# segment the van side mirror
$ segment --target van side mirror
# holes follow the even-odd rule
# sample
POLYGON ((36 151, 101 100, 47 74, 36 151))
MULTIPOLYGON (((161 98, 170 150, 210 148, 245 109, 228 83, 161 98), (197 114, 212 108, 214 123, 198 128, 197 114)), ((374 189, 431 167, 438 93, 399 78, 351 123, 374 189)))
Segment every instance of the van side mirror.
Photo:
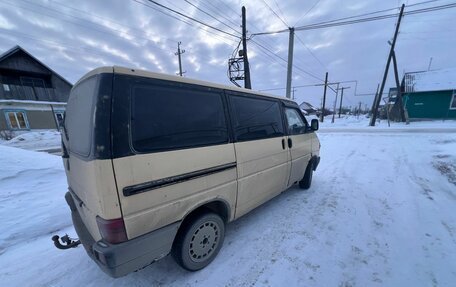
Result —
POLYGON ((318 119, 312 119, 311 122, 311 130, 313 131, 317 131, 319 128, 319 123, 318 119))

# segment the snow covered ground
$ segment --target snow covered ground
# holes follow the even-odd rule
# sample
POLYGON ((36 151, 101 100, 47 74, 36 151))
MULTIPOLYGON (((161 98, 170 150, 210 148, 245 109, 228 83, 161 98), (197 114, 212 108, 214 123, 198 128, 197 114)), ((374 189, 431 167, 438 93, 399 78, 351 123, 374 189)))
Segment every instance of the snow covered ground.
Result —
POLYGON ((17 135, 12 139, 8 141, 0 140, 0 144, 8 146, 16 147, 31 150, 40 150, 57 149, 61 148, 60 132, 55 130, 41 130, 35 131, 27 132, 17 135))
MULTIPOLYGON (((345 128, 356 129, 368 129, 385 130, 408 129, 415 129, 430 128, 434 129, 441 128, 452 128, 456 129, 456 120, 452 119, 448 120, 440 120, 418 121, 413 121, 408 124, 403 123, 399 122, 390 122, 390 126, 388 126, 388 121, 385 119, 377 119, 375 127, 369 127, 370 119, 366 117, 366 115, 355 116, 353 115, 341 115, 340 119, 337 114, 335 117, 334 123, 332 123, 332 115, 330 115, 325 117, 324 122, 319 124, 322 130, 329 130, 345 128)), ((308 117, 308 121, 311 118, 317 118, 314 116, 308 117)))
POLYGON ((308 191, 292 188, 254 211, 227 226, 225 243, 218 256, 210 266, 193 274, 180 268, 168 257, 140 271, 119 279, 113 279, 104 274, 86 254, 82 247, 64 251, 55 248, 50 238, 54 234, 74 234, 69 212, 63 197, 66 190, 66 181, 61 161, 57 156, 0 145, 0 280, 2 286, 195 286, 455 286, 456 275, 456 133, 400 132, 332 133, 324 132, 324 126, 319 136, 322 144, 320 165, 314 176, 312 187, 308 191))

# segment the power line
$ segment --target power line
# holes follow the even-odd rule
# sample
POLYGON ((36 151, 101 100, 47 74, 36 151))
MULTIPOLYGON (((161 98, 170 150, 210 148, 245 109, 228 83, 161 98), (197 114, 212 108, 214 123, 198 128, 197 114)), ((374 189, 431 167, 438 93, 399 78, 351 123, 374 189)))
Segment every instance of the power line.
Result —
MULTIPOLYGON (((380 20, 391 18, 396 18, 400 13, 393 13, 395 14, 390 14, 373 17, 359 19, 355 20, 347 21, 343 21, 334 23, 324 24, 316 24, 305 26, 295 28, 300 31, 307 30, 311 30, 331 27, 347 25, 380 20)), ((441 10, 448 9, 456 7, 456 3, 452 3, 454 4, 450 4, 420 9, 404 12, 404 15, 411 15, 430 12, 441 10)))
MULTIPOLYGON (((116 32, 121 33, 135 37, 140 37, 144 39, 149 40, 148 38, 141 36, 130 34, 124 31, 118 29, 112 28, 108 28, 103 25, 89 21, 86 19, 69 14, 56 9, 31 2, 26 0, 22 0, 22 1, 42 8, 51 11, 60 15, 64 15, 76 19, 82 22, 76 22, 66 19, 59 17, 59 20, 78 26, 79 26, 105 34, 108 33, 115 36, 119 36, 119 34, 112 33, 112 30, 116 32), (83 23, 89 22, 89 26, 83 23), (99 27, 103 29, 93 28, 99 27)), ((54 18, 57 16, 41 11, 38 11, 30 7, 26 7, 16 4, 18 3, 12 3, 5 0, 3 3, 23 9, 28 10, 34 13, 43 15, 54 18)))
MULTIPOLYGON (((143 29, 141 29, 119 22, 113 20, 109 18, 99 16, 99 15, 91 13, 85 10, 79 9, 72 6, 70 6, 55 0, 49 0, 52 2, 56 4, 64 7, 71 10, 75 11, 84 15, 88 15, 91 17, 99 19, 104 21, 112 25, 113 24, 118 26, 119 27, 125 27, 132 30, 135 30, 142 34, 146 35, 146 34, 143 29)), ((159 37, 162 38, 169 42, 174 44, 177 41, 161 36, 159 37)), ((60 14, 64 14, 60 11, 59 12, 60 14)))
POLYGON ((318 0, 315 2, 314 3, 309 10, 306 11, 300 19, 296 22, 295 26, 302 20, 303 20, 306 15, 307 17, 307 13, 308 15, 318 4, 321 0, 318 0))
MULTIPOLYGON (((224 2, 220 0, 216 0, 227 8, 234 12, 234 13, 240 17, 240 14, 229 5, 228 5, 224 2)), ((210 2, 209 0, 208 2, 210 2)))
MULTIPOLYGON (((279 55, 277 54, 265 47, 261 44, 257 42, 252 39, 250 40, 258 46, 267 51, 272 55, 273 55, 286 63, 288 63, 288 61, 279 55)), ((324 81, 322 79, 315 75, 295 65, 293 65, 293 67, 310 76, 320 81, 324 81)))
POLYGON ((282 17, 279 16, 269 5, 265 0, 262 0, 262 1, 269 9, 286 27, 290 27, 289 26, 282 17))
POLYGON ((273 0, 273 1, 282 17, 285 18, 284 15, 283 11, 281 9, 276 0, 273 0))
MULTIPOLYGON (((310 76, 315 78, 321 81, 323 81, 323 80, 311 73, 305 70, 294 64, 291 64, 291 66, 298 70, 299 70, 310 76)), ((279 18, 286 27, 289 27, 288 23, 281 17, 269 6, 265 0, 262 0, 266 6, 270 9, 273 14, 279 18)), ((317 58, 304 43, 302 40, 300 40, 301 42, 309 52, 318 62, 324 66, 320 60, 318 59, 317 58)), ((289 62, 276 54, 273 54, 277 57, 278 57, 287 63, 289 62)), ((275 0, 274 1, 279 10, 280 11, 281 11, 280 8, 275 0)), ((288 73, 289 72, 288 70, 288 66, 287 69, 288 73)), ((287 97, 288 95, 288 90, 287 92, 287 97)))
POLYGON ((273 0, 273 1, 277 8, 283 19, 285 19, 285 17, 283 12, 278 4, 276 0, 273 0))
MULTIPOLYGON (((51 40, 40 37, 38 38, 32 35, 19 32, 15 31, 13 32, 6 29, 0 28, 0 31, 2 31, 2 33, 9 34, 13 36, 19 36, 23 38, 27 38, 32 40, 35 41, 42 42, 55 47, 67 49, 71 50, 78 53, 85 54, 90 54, 98 56, 106 56, 105 54, 101 53, 97 50, 90 47, 79 47, 73 46, 70 44, 51 40)), ((167 53, 171 54, 168 50, 167 53)))
MULTIPOLYGON (((364 15, 381 13, 383 12, 392 10, 397 8, 388 9, 359 15, 322 22, 301 26, 295 28, 296 31, 312 30, 333 27, 356 24, 360 23, 380 20, 392 18, 396 18, 400 13, 396 13, 383 15, 352 20, 343 21, 346 19, 351 19, 360 17, 364 15)), ((453 4, 449 4, 419 9, 404 12, 404 15, 412 15, 448 9, 456 7, 456 3, 451 3, 453 4)), ((267 32, 256 33, 251 35, 265 35, 283 33, 290 31, 287 29, 280 30, 267 32)), ((423 4, 436 1, 436 0, 432 1, 428 1, 420 3, 417 3, 413 5, 423 4)))
MULTIPOLYGON (((42 11, 28 7, 24 7, 15 3, 10 3, 4 0, 4 3, 10 5, 23 9, 30 10, 31 12, 55 18, 57 16, 47 13, 49 12, 70 17, 80 21, 81 23, 72 21, 68 19, 63 19, 58 16, 59 20, 94 31, 96 31, 105 34, 110 34, 119 37, 120 32, 121 33, 135 37, 139 37, 149 41, 151 40, 147 37, 129 33, 123 30, 119 30, 112 27, 108 27, 91 21, 87 19, 75 16, 64 12, 60 10, 30 2, 31 1, 23 0, 24 1, 49 11, 46 13, 42 11), (113 31, 119 32, 114 34, 113 31), (99 27, 103 29, 98 29, 99 27)), ((73 50, 82 50, 81 54, 88 51, 88 47, 72 47, 70 44, 52 41, 42 38, 36 38, 30 35, 14 32, 17 34, 11 34, 36 41, 43 42, 62 49, 66 48, 73 50)), ((63 5, 70 9, 77 11, 82 12, 86 15, 90 15, 104 20, 109 23, 117 23, 107 18, 97 16, 80 9, 76 9, 70 6, 63 5)), ((99 52, 95 49, 91 49, 98 52, 93 52, 91 53, 98 56, 106 56, 107 53, 99 52)), ((154 48, 161 50, 169 54, 169 51, 158 46, 154 46, 154 48)), ((197 27, 208 33, 214 34, 217 37, 221 37, 213 32, 197 27)), ((9 34, 8 30, 3 32, 9 34)), ((231 44, 224 41, 226 44, 231 45, 231 44)), ((190 22, 189 25, 194 26, 190 22)))
POLYGON ((180 16, 198 23, 202 25, 222 33, 236 38, 240 38, 237 35, 230 33, 208 24, 194 18, 190 16, 188 16, 182 13, 168 7, 157 2, 153 0, 148 0, 146 1, 150 2, 155 5, 172 12, 176 14, 180 15, 180 16))
MULTIPOLYGON (((131 0, 139 4, 154 10, 158 11, 158 12, 177 20, 195 28, 199 29, 204 32, 207 33, 214 35, 220 39, 222 38, 226 40, 233 41, 233 39, 229 38, 226 37, 228 36, 218 34, 213 31, 204 29, 198 25, 194 25, 190 22, 168 13, 153 6, 148 5, 148 4, 138 0, 131 0)), ((222 40, 224 42, 229 45, 231 45, 231 43, 227 43, 226 41, 222 40)))
POLYGON ((208 12, 200 8, 194 4, 187 0, 183 0, 187 3, 198 10, 199 11, 210 17, 215 20, 232 30, 236 33, 239 33, 240 35, 240 32, 236 30, 222 21, 221 21, 208 12))
MULTIPOLYGON (((219 12, 224 10, 222 9, 221 9, 212 3, 212 1, 209 1, 207 2, 202 1, 197 3, 200 5, 202 5, 206 7, 212 12, 216 14, 220 17, 234 25, 235 27, 239 27, 240 25, 240 24, 235 22, 231 19, 226 16, 223 13, 219 12)), ((239 15, 235 14, 237 15, 239 19, 239 15)))
MULTIPOLYGON (((31 2, 27 0, 21 0, 24 2, 34 5, 43 9, 47 10, 48 12, 41 11, 27 7, 22 6, 15 3, 11 3, 5 0, 4 3, 13 6, 23 9, 28 10, 34 13, 43 15, 49 17, 55 18, 56 16, 47 12, 55 13, 69 17, 80 21, 81 22, 76 22, 66 19, 59 17, 58 16, 59 20, 78 26, 88 29, 91 31, 96 31, 105 34, 107 33, 120 38, 120 34, 128 35, 134 38, 141 38, 147 41, 150 41, 150 38, 143 35, 133 34, 128 32, 124 30, 117 29, 113 27, 108 27, 104 25, 67 13, 57 9, 31 2)), ((202 28, 198 26, 195 26, 191 23, 176 17, 173 15, 169 14, 154 7, 147 5, 146 6, 166 15, 176 19, 185 23, 191 26, 193 26, 205 32, 213 35, 228 45, 232 45, 222 39, 224 39, 232 41, 232 39, 225 38, 225 36, 219 35, 214 32, 202 28)), ((118 24, 109 19, 90 14, 86 11, 78 9, 65 5, 64 6, 71 9, 82 12, 86 15, 90 15, 118 25, 122 25, 123 24, 118 24)), ((157 45, 153 47, 164 51, 169 52, 157 45)), ((145 5, 146 4, 135 0, 132 0, 138 3, 145 5)), ((143 30, 139 31, 144 34, 143 30)), ((167 40, 171 42, 168 38, 167 40)), ((135 28, 133 29, 140 30, 135 28)))
POLYGON ((298 40, 307 50, 318 63, 326 70, 328 70, 324 64, 322 62, 311 50, 303 41, 296 33, 295 35, 298 40))
MULTIPOLYGON (((39 14, 49 17, 55 18, 55 14, 66 16, 81 21, 79 22, 75 22, 71 20, 62 18, 63 17, 56 17, 61 21, 69 23, 73 25, 82 27, 87 29, 91 31, 96 31, 104 34, 108 33, 109 34, 117 37, 121 37, 120 34, 128 35, 134 38, 140 38, 150 42, 150 38, 144 35, 144 31, 136 28, 130 27, 132 29, 138 30, 142 35, 130 33, 124 30, 117 29, 113 27, 108 27, 104 25, 97 23, 85 18, 80 17, 46 6, 31 2, 27 0, 21 0, 24 2, 34 5, 43 9, 47 10, 48 12, 41 11, 28 7, 21 6, 16 3, 11 3, 5 0, 3 3, 23 9, 31 11, 32 13, 39 14), (52 14, 47 13, 51 12, 52 14)), ((91 14, 86 11, 74 8, 55 1, 52 1, 57 4, 82 13, 88 15, 102 19, 109 23, 113 23, 117 25, 124 25, 115 22, 110 19, 91 14)), ((165 51, 168 51, 156 45, 155 48, 165 51)), ((171 40, 165 38, 166 40, 171 42, 171 40)), ((156 44, 153 40, 152 42, 156 44)))
MULTIPOLYGON (((277 64, 286 70, 287 70, 287 65, 283 62, 282 62, 284 59, 279 56, 278 58, 282 60, 282 61, 279 61, 277 58, 276 60, 277 54, 273 52, 259 43, 255 42, 256 45, 261 49, 257 50, 263 54, 259 54, 259 56, 261 56, 273 64, 277 64), (276 57, 271 57, 274 56, 276 57)), ((304 76, 305 74, 300 70, 296 72, 304 76)))

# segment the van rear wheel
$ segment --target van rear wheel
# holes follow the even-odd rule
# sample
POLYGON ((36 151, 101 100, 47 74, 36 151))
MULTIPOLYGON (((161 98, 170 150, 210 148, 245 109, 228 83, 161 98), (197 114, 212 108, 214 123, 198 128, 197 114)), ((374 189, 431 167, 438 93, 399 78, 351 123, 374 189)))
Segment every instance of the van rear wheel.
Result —
POLYGON ((175 260, 182 267, 190 271, 197 271, 207 266, 215 258, 223 244, 225 229, 225 225, 221 217, 214 213, 204 213, 197 216, 179 231, 172 253, 175 260))
POLYGON ((299 183, 299 187, 303 189, 309 189, 311 185, 313 176, 313 160, 309 161, 309 162, 307 167, 303 178, 299 183))

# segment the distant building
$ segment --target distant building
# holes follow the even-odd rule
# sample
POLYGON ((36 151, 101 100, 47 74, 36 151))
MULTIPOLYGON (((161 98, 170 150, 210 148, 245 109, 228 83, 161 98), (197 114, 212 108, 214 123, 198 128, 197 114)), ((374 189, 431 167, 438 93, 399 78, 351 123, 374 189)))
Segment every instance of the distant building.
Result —
POLYGON ((317 115, 318 111, 318 109, 313 106, 309 103, 305 102, 302 102, 299 106, 301 110, 303 110, 304 111, 306 115, 317 115))
POLYGON ((66 105, 72 85, 61 76, 19 46, 16 46, 11 49, 0 56, 0 131, 5 130, 11 130, 54 129, 58 128, 62 121, 66 105))
POLYGON ((456 68, 451 69, 444 69, 440 70, 416 72, 406 73, 402 81, 403 97, 403 102, 408 115, 409 119, 413 120, 428 119, 456 119, 456 68))

